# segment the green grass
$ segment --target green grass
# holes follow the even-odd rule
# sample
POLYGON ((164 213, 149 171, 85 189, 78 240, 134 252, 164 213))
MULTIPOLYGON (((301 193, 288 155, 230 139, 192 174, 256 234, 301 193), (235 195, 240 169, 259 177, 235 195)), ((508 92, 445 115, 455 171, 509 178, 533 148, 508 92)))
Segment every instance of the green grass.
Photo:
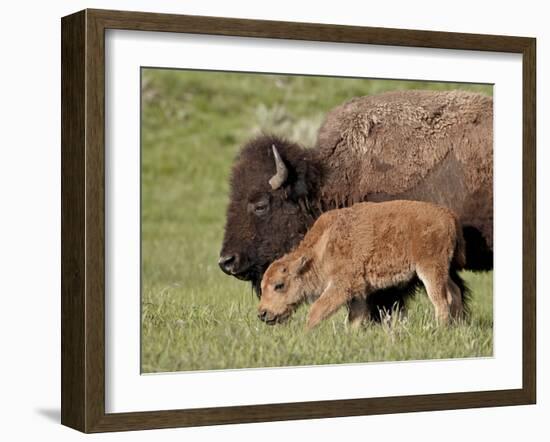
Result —
POLYGON ((411 304, 406 318, 382 325, 372 325, 358 332, 348 329, 343 310, 308 335, 303 330, 306 307, 300 309, 290 322, 282 326, 268 327, 256 319, 257 300, 248 284, 224 275, 216 265, 222 239, 228 188, 228 176, 233 157, 248 138, 263 131, 273 132, 311 146, 323 117, 328 110, 351 97, 398 89, 467 89, 492 94, 491 86, 396 81, 307 77, 144 69, 142 73, 142 371, 149 372, 364 362, 372 361, 487 356, 492 355, 492 273, 464 275, 473 290, 472 317, 467 323, 445 329, 435 327, 432 308, 424 293, 420 293, 411 304))

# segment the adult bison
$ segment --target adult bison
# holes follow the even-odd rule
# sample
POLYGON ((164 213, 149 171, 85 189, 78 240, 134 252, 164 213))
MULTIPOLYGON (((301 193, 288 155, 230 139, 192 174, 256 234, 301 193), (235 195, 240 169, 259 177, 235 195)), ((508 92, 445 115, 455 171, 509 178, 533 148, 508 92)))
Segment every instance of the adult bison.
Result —
MULTIPOLYGON (((477 270, 492 269, 493 179, 493 121, 492 98, 471 92, 398 91, 353 99, 331 111, 320 129, 316 148, 306 149, 279 137, 265 135, 252 140, 239 152, 232 169, 230 199, 219 266, 225 273, 251 282, 259 297, 262 276, 269 264, 296 246, 317 217, 326 210, 349 206, 358 201, 382 201, 400 199, 428 201, 447 206, 457 213, 464 228, 467 254, 467 268, 477 270)), ((371 318, 378 319, 380 309, 390 309, 396 304, 401 307, 417 285, 374 292, 367 300, 371 318)))

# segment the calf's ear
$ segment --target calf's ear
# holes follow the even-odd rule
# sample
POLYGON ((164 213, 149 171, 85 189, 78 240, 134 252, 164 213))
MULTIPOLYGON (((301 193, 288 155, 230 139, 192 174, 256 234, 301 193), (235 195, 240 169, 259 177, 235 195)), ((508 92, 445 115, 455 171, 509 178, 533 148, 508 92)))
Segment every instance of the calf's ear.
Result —
POLYGON ((310 257, 306 255, 302 255, 298 260, 295 272, 298 276, 306 272, 310 267, 312 261, 311 257, 310 257))

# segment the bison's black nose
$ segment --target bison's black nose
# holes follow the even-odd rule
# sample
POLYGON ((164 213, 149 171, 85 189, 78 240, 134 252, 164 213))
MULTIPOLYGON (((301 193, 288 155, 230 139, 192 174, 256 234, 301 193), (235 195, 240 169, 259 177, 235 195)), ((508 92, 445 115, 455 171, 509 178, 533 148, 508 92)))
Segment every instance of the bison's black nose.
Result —
POLYGON ((237 255, 233 254, 232 255, 228 255, 220 256, 218 263, 221 270, 225 272, 226 274, 230 274, 234 272, 238 261, 238 259, 237 255))
POLYGON ((263 321, 266 321, 267 319, 267 311, 265 310, 260 310, 258 314, 258 318, 263 321))

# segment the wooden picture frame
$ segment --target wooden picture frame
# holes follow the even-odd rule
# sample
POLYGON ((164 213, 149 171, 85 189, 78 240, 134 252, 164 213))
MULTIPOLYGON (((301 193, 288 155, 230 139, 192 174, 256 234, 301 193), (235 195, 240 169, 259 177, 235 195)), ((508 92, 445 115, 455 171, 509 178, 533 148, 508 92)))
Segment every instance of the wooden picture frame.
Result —
POLYGON ((301 419, 528 404, 536 403, 536 190, 535 186, 536 160, 536 94, 536 42, 533 38, 300 23, 100 10, 85 10, 62 18, 62 349, 62 424, 86 432, 98 432, 301 419), (298 40, 500 52, 521 54, 523 67, 523 358, 523 384, 519 389, 291 403, 109 414, 105 412, 105 112, 105 33, 107 29, 151 31, 298 40))

